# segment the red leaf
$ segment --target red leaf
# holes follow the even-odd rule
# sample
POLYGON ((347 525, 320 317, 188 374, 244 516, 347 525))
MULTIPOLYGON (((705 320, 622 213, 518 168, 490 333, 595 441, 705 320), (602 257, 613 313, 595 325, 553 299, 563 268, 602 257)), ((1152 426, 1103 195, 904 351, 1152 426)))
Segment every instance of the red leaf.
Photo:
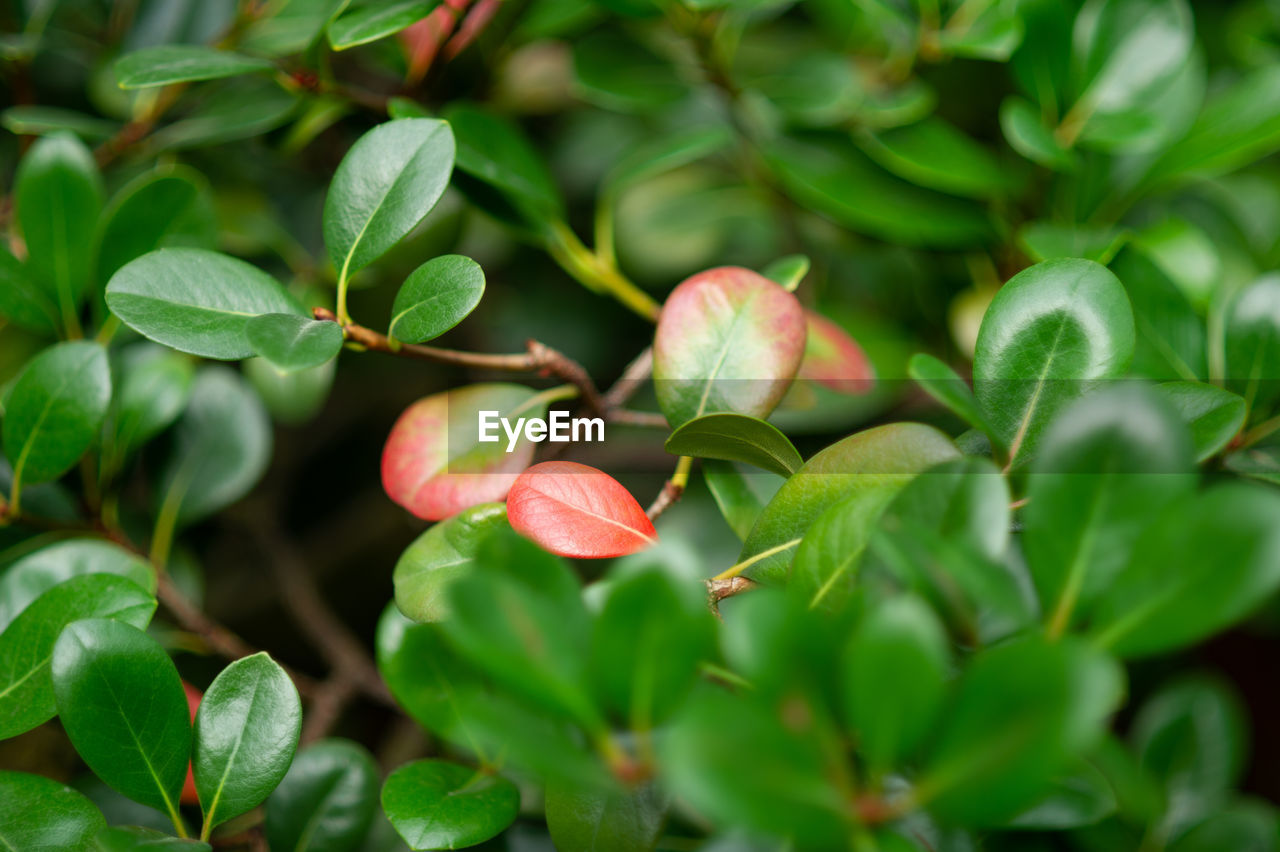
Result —
POLYGON ((826 317, 811 311, 805 311, 808 331, 804 357, 797 375, 797 379, 815 381, 837 392, 852 395, 859 395, 870 392, 875 383, 875 371, 861 348, 842 327, 826 317))
POLYGON ((621 556, 637 552, 656 542, 656 530, 635 498, 610 475, 591 467, 573 462, 553 461, 534 465, 519 476, 508 495, 508 519, 515 530, 554 554, 582 558, 603 558, 621 556))
POLYGON ((505 453, 506 439, 493 443, 476 443, 477 416, 480 409, 492 409, 508 415, 535 396, 534 390, 515 385, 479 384, 429 396, 411 405, 395 423, 384 447, 381 467, 383 487, 390 498, 423 520, 439 521, 477 504, 503 500, 516 477, 532 460, 534 445, 522 439, 512 453, 505 453))
MULTIPOLYGON (((180 799, 181 804, 194 805, 199 804, 198 794, 195 785, 192 767, 189 760, 187 773, 180 799)), ((203 696, 202 692, 184 680, 182 684, 187 699, 191 722, 194 723, 198 708, 203 696)))

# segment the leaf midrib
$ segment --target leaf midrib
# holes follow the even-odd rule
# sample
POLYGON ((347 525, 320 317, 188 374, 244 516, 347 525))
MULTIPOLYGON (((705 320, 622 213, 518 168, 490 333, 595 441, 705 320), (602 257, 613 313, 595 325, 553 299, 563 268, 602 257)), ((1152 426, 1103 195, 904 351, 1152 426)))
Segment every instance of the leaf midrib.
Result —
POLYGON ((55 393, 49 395, 40 413, 32 427, 28 439, 24 443, 18 458, 14 464, 12 478, 14 482, 20 481, 26 463, 31 450, 39 435, 40 429, 53 406, 61 397, 67 386, 77 379, 91 363, 91 357, 82 360, 78 367, 73 371, 65 376, 62 382, 58 385, 55 393))
POLYGON ((249 706, 245 714, 245 724, 241 726, 216 788, 214 796, 207 811, 207 819, 211 827, 216 824, 217 809, 223 793, 226 788, 227 780, 243 742, 245 734, 250 726, 254 709, 259 697, 259 688, 262 682, 263 672, 260 668, 257 673, 249 702, 249 706))

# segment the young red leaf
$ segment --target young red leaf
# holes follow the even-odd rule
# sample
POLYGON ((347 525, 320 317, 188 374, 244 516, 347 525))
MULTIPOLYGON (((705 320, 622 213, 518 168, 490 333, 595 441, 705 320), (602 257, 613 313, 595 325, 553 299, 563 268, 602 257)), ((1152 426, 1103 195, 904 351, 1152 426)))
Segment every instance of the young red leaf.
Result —
POLYGON ((803 360, 796 379, 814 381, 836 392, 852 395, 868 393, 872 389, 875 379, 875 371, 860 346, 840 325, 814 311, 805 311, 808 330, 803 360))
POLYGON ((685 280, 672 291, 662 309, 653 347, 655 388, 659 405, 673 428, 708 413, 730 412, 764 419, 774 409, 789 387, 800 365, 805 350, 806 330, 804 311, 796 297, 774 282, 753 271, 737 267, 720 267, 701 272, 685 280))
POLYGON ((508 495, 508 519, 515 530, 554 554, 582 558, 603 558, 627 555, 641 550, 656 542, 656 531, 638 502, 619 482, 600 470, 574 462, 552 461, 533 466, 520 475, 508 495))
POLYGON ((427 520, 441 520, 472 506, 504 499, 516 476, 531 463, 534 446, 521 437, 509 453, 507 435, 491 443, 479 441, 479 411, 495 411, 501 416, 538 416, 545 405, 530 388, 507 384, 478 384, 427 397, 411 405, 396 422, 383 449, 382 480, 387 496, 417 516, 427 520))

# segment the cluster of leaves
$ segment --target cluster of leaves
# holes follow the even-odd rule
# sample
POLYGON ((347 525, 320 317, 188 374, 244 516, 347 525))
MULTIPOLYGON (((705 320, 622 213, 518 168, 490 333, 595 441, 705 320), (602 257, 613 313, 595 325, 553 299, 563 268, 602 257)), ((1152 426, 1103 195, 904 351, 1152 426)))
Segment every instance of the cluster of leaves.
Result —
MULTIPOLYGON (((495 3, 289 1, 187 17, 190 32, 165 31, 160 5, 140 4, 130 50, 102 66, 121 124, 50 106, 13 106, 2 120, 29 141, 15 170, 8 249, 0 249, 0 317, 24 335, 3 393, 3 571, 0 575, 0 738, 18 737, 55 717, 92 773, 144 809, 108 828, 105 804, 36 774, 0 772, 0 842, 15 848, 202 848, 256 831, 277 849, 454 848, 486 843, 533 816, 559 850, 744 849, 1276 849, 1276 809, 1237 792, 1246 756, 1243 710, 1219 680, 1187 674, 1129 698, 1142 659, 1171 659, 1265 608, 1280 584, 1280 283, 1274 278, 1280 187, 1263 158, 1280 147, 1275 56, 1253 29, 1279 28, 1265 3, 1245 3, 1202 39, 1184 0, 898 2, 894 0, 546 0, 500 13, 503 73, 490 99, 379 97, 337 81, 330 64, 343 51, 416 86, 436 57, 459 55, 497 14, 495 3), (302 706, 291 676, 264 654, 240 657, 213 679, 193 716, 163 630, 146 631, 163 589, 180 597, 192 571, 181 533, 248 495, 272 459, 271 423, 309 420, 327 398, 337 362, 366 348, 484 370, 553 373, 569 383, 545 389, 493 381, 451 388, 415 401, 389 429, 380 473, 387 496, 430 526, 401 556, 376 639, 377 667, 403 711, 440 740, 436 754, 380 773, 365 749, 344 739, 299 746, 302 706), (487 276, 453 236, 423 251, 421 239, 454 205, 482 215, 481 236, 499 233, 544 253, 572 279, 652 322, 652 402, 676 473, 649 513, 612 474, 573 461, 537 461, 535 444, 481 441, 478 412, 529 419, 570 398, 614 426, 633 414, 559 353, 496 355, 428 346, 482 305, 487 276), (356 108, 377 111, 377 121, 343 152, 306 231, 323 235, 319 259, 270 214, 244 217, 194 165, 200 151, 277 130, 286 155, 306 150, 356 108), (960 256, 972 280, 948 292, 951 350, 972 363, 972 381, 866 318, 840 323, 843 282, 857 280, 871 304, 903 299, 892 288, 955 267, 960 256), (741 545, 730 567, 683 550, 672 526, 688 502, 653 520, 697 480, 741 545), (562 109, 569 95, 588 105, 558 172, 506 109, 562 109), (381 333, 352 318, 360 282, 400 278, 381 333), (903 396, 906 377, 937 404, 922 422, 871 422, 903 396), (524 77, 550 49, 572 82, 547 105, 524 77), (976 116, 945 108, 952 76, 1003 96, 976 116), (585 588, 566 559, 617 558, 585 588), (805 458, 791 439, 814 431, 846 435, 805 458), (592 248, 573 228, 582 194, 594 204, 592 248), (291 280, 278 277, 232 254, 278 254, 291 280), (579 149, 611 135, 628 141, 603 160, 579 149), (396 275, 393 255, 411 248, 413 270, 396 275), (201 829, 191 833, 182 805, 199 805, 201 829), (378 836, 377 803, 400 839, 378 836)), ((3 49, 20 75, 41 58, 55 3, 33 3, 3 49)), ((66 0, 69 15, 102 16, 101 3, 66 0)))

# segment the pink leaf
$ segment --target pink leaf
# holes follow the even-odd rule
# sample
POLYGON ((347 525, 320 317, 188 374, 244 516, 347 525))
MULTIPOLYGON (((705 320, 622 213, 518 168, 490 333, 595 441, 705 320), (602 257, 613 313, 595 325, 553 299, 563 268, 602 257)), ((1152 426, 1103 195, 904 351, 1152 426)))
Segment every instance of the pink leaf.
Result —
POLYGON ((515 530, 554 554, 582 558, 603 558, 621 556, 637 552, 656 542, 656 530, 635 498, 611 476, 595 468, 573 462, 553 461, 534 465, 519 476, 508 495, 508 519, 515 530))
POLYGON ((812 311, 805 311, 808 328, 806 346, 797 379, 815 381, 837 392, 852 395, 869 393, 875 383, 875 371, 861 348, 842 327, 829 319, 812 311))

